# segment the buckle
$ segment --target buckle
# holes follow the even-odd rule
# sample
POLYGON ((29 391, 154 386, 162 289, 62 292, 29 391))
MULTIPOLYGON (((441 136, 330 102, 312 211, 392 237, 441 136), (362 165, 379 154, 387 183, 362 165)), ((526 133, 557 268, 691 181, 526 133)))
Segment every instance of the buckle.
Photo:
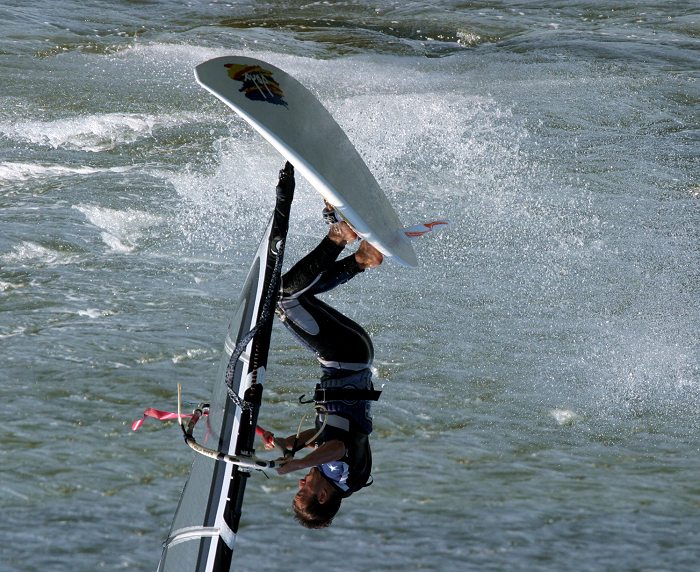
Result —
POLYGON ((325 208, 323 211, 323 218, 327 225, 337 224, 340 220, 336 212, 333 208, 325 208))

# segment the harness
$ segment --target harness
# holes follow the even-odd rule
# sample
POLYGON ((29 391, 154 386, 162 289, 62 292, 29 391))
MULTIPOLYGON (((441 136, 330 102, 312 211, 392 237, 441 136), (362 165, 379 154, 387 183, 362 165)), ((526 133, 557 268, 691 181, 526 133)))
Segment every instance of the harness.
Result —
POLYGON ((326 403, 336 401, 343 401, 347 402, 360 401, 378 401, 382 392, 383 391, 371 389, 358 389, 350 387, 346 388, 324 388, 317 384, 312 399, 306 399, 306 394, 301 395, 298 402, 302 404, 317 403, 326 403))

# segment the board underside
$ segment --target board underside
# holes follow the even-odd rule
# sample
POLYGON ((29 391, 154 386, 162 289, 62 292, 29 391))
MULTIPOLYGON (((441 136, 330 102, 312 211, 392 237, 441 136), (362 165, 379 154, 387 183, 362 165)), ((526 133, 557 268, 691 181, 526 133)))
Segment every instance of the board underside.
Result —
POLYGON ((364 161, 339 125, 313 94, 290 75, 266 62, 246 57, 226 56, 210 60, 197 66, 195 74, 199 83, 234 110, 278 150, 341 215, 362 236, 388 257, 408 266, 417 266, 417 259, 413 247, 403 232, 401 221, 364 161))

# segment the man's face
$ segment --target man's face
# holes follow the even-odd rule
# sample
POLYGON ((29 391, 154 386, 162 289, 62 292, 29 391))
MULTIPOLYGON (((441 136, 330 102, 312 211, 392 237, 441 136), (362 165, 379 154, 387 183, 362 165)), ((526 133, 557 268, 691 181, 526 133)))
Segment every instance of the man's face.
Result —
POLYGON ((320 493, 323 487, 323 478, 319 470, 315 466, 307 474, 298 481, 299 490, 295 496, 294 501, 295 506, 303 509, 308 505, 309 501, 320 493))

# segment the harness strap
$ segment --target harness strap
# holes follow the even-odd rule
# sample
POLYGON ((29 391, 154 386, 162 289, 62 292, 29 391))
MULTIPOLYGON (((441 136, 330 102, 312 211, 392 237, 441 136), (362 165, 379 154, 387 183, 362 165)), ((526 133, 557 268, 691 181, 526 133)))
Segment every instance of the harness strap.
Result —
POLYGON ((324 403, 334 401, 358 401, 362 400, 369 401, 378 401, 382 392, 377 390, 366 390, 351 388, 324 388, 316 387, 313 398, 314 402, 324 403))

